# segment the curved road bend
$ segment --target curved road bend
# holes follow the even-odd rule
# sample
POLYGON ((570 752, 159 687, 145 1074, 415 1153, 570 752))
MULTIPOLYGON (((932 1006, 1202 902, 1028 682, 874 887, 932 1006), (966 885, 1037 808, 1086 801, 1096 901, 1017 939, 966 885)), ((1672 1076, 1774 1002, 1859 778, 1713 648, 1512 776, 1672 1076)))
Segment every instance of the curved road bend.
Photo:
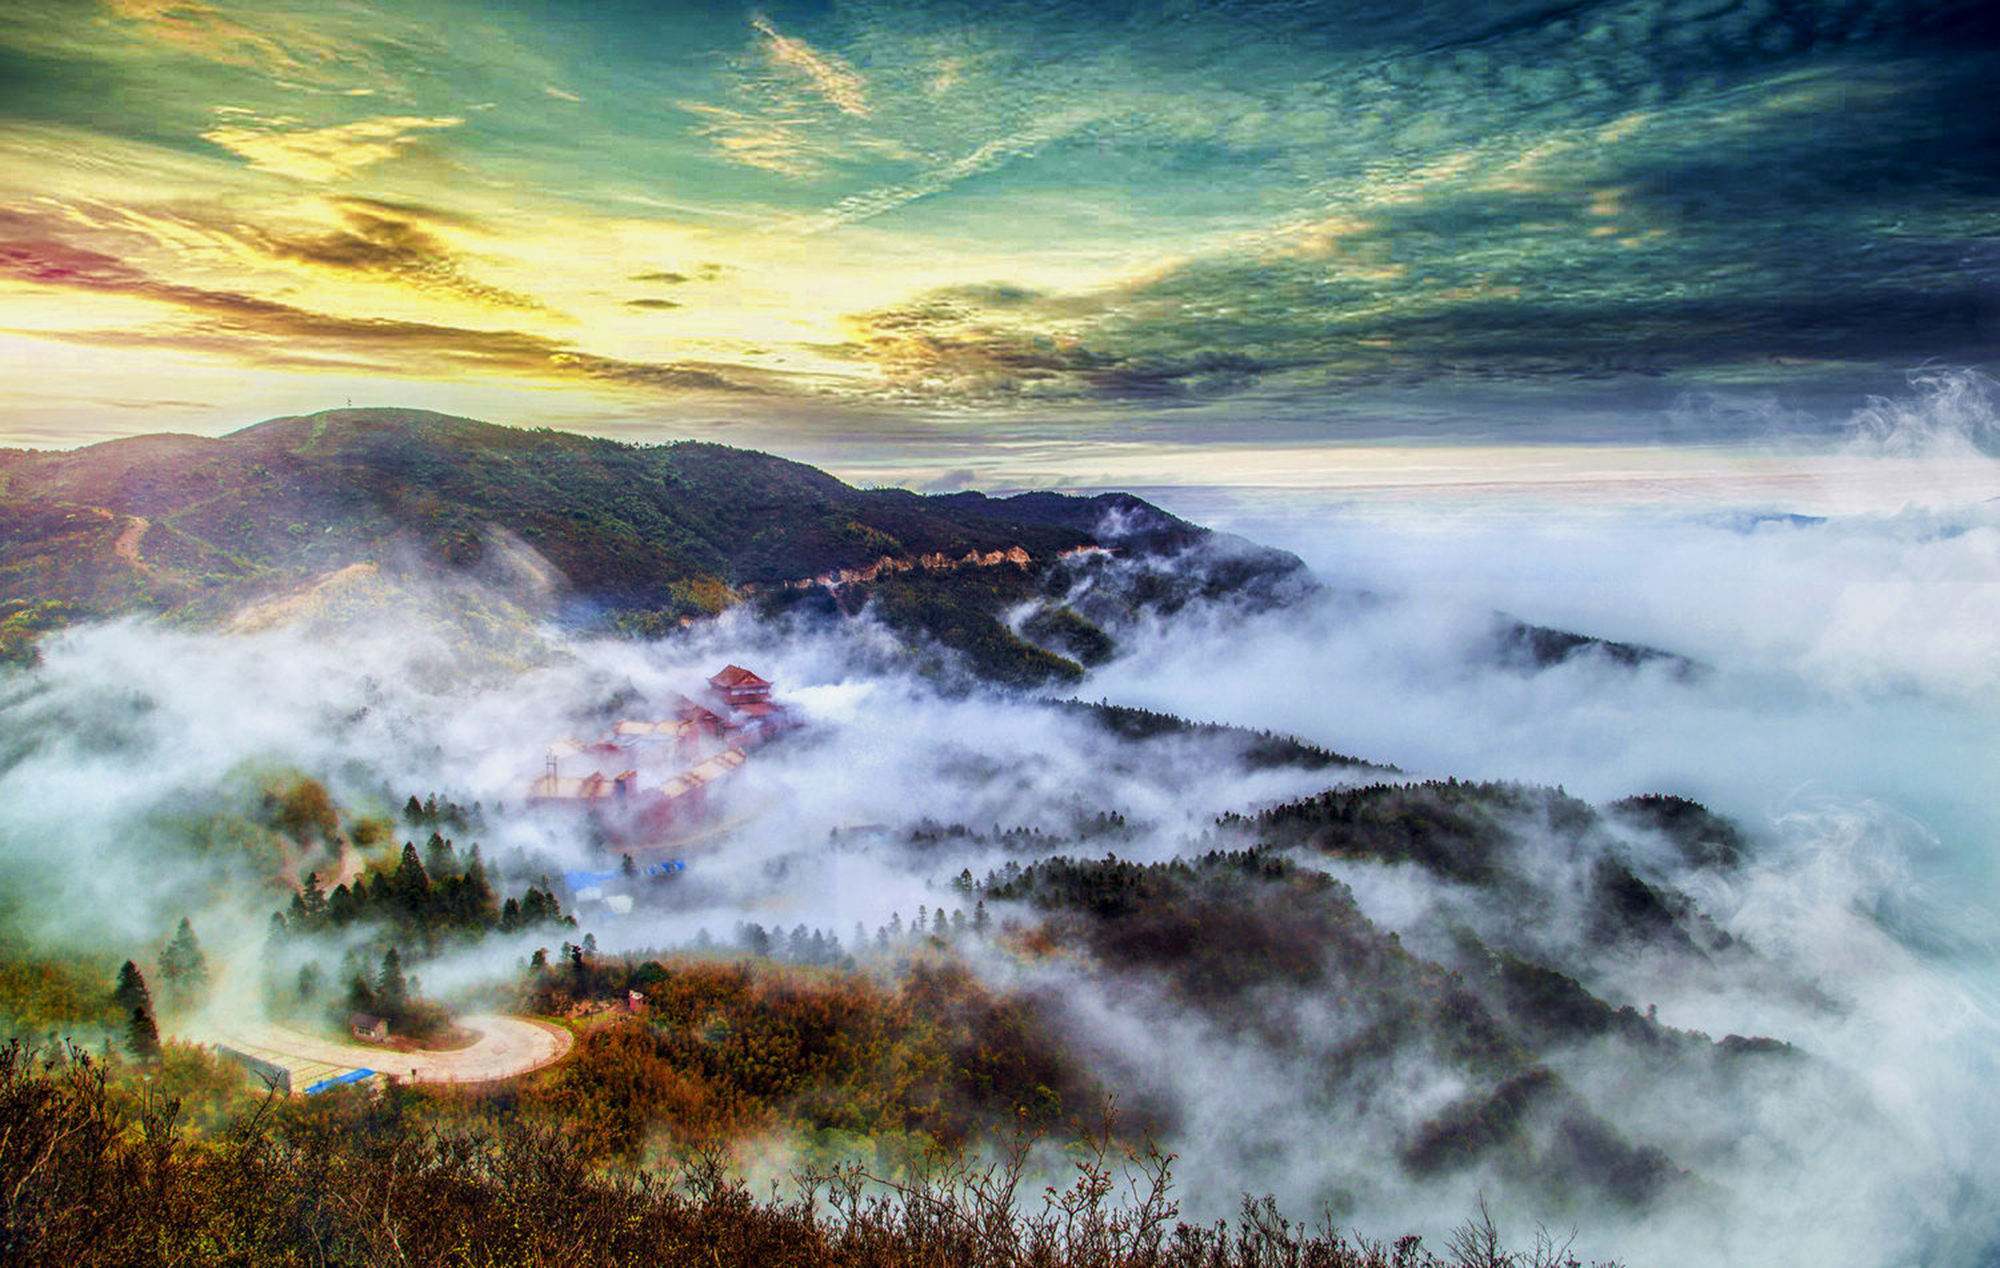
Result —
POLYGON ((400 1051, 390 1047, 327 1039, 272 1022, 236 1030, 222 1040, 229 1046, 294 1070, 294 1087, 301 1088, 322 1078, 363 1067, 400 1080, 423 1083, 481 1083, 514 1077, 549 1066, 567 1054, 573 1043, 573 1035, 559 1026, 514 1016, 483 1013, 459 1018, 458 1025, 479 1035, 472 1045, 452 1051, 400 1051))

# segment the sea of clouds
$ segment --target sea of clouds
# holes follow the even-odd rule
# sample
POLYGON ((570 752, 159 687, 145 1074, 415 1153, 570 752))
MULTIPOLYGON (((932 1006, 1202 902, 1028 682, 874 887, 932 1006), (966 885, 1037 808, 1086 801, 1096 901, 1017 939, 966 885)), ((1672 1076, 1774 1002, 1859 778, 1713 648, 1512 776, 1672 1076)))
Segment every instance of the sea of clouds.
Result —
MULTIPOLYGON (((1667 1025, 1787 1039, 1813 1057, 1812 1072, 1709 1106, 1577 1051, 1560 1073, 1631 1131, 1700 1153, 1705 1190, 1660 1210, 1566 1208, 1589 1250, 1639 1263, 1989 1264, 2000 1225, 2000 1070, 1996 760, 2000 760, 2000 502, 1968 494, 1984 471, 2000 496, 1993 386, 1973 376, 1942 376, 1856 414, 1837 496, 1794 485, 1770 500, 1695 506, 1536 503, 1241 502, 1224 526, 1298 553, 1327 587, 1316 599, 1263 613, 1199 608, 1122 632, 1124 654, 1078 686, 1076 695, 1285 732, 1410 772, 1548 783, 1598 802, 1641 791, 1687 794, 1742 822, 1755 847, 1745 868, 1667 876, 1777 968, 1770 975, 1694 974, 1643 956, 1591 965, 1587 984, 1613 1003, 1654 1004, 1667 1025), (1697 671, 1583 655, 1535 673, 1488 655, 1494 613, 1677 652, 1697 671)), ((1118 810, 1136 829, 1119 853, 1150 860, 1184 849, 1220 812, 1273 804, 1361 775, 1282 769, 1244 776, 1227 737, 1184 737, 1133 751, 1083 719, 987 692, 941 689, 880 629, 771 627, 738 614, 663 644, 577 639, 553 630, 501 654, 421 597, 363 624, 219 636, 126 621, 53 638, 41 667, 0 680, 0 878, 19 896, 12 917, 49 948, 141 947, 188 913, 221 957, 254 961, 268 913, 287 899, 274 858, 245 855, 217 801, 249 811, 262 784, 288 770, 314 774, 348 807, 391 810, 411 791, 517 805, 548 744, 698 686, 724 660, 755 666, 813 726, 752 760, 723 807, 742 824, 669 903, 625 917, 588 907, 582 917, 606 951, 675 945, 749 921, 847 931, 957 899, 948 880, 1015 857, 992 844, 903 849, 892 830, 923 820, 1062 831, 1080 812, 1118 810)), ((1406 1103, 1332 1110, 1297 1093, 1316 1076, 1298 1060, 1174 1012, 1156 986, 983 957, 995 981, 1059 994, 1089 1045, 1175 1103, 1194 1213, 1225 1214, 1241 1192, 1270 1192, 1300 1212, 1338 1195, 1342 1216, 1370 1234, 1442 1230, 1501 1182, 1476 1171, 1420 1188, 1391 1183, 1385 1127, 1452 1092, 1438 1070, 1401 1071, 1406 1103)), ((1405 868, 1335 867, 1376 922, 1414 939, 1471 900, 1405 868)), ((562 819, 494 814, 480 839, 512 881, 604 864, 562 819)), ((528 936, 425 968, 431 990, 468 990, 515 967, 537 941, 528 936)), ((1325 1000, 1298 1000, 1300 1026, 1340 1026, 1325 1000)), ((1519 1224, 1547 1207, 1500 1208, 1519 1224)))

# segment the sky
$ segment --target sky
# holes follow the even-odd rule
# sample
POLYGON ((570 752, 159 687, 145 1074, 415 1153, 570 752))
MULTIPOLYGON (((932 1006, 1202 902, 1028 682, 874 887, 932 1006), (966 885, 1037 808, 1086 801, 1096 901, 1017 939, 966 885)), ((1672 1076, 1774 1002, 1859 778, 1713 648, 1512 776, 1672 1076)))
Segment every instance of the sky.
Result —
POLYGON ((1361 444, 1554 453, 1606 448, 1679 467, 1697 453, 1826 436, 1866 399, 1929 367, 1993 368, 2000 339, 2000 122, 1989 93, 2000 67, 2000 18, 1989 5, 1879 0, 1437 4, 773 3, 127 0, 9 0, 0 29, 0 445, 62 446, 163 429, 217 434, 262 418, 344 405, 401 405, 648 440, 691 434, 804 456, 850 474, 963 483, 1012 472, 1030 481, 1223 479, 1361 444))

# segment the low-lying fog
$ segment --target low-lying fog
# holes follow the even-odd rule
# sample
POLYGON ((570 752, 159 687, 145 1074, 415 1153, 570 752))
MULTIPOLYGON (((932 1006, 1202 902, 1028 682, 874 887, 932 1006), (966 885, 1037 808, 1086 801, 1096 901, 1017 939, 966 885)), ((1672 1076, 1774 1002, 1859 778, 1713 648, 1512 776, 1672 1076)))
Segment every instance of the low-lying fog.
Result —
MULTIPOLYGON (((1554 783, 1595 802, 1644 791, 1687 794, 1742 822, 1756 847, 1745 869, 1676 876, 1713 919, 1817 991, 1810 998, 1726 974, 1681 978, 1642 958, 1602 967, 1590 987, 1679 1027, 1784 1038, 1822 1060, 1875 1111, 1857 1118, 1827 1076, 1775 1083, 1729 1105, 1693 1104, 1669 1086, 1614 1086, 1581 1054, 1562 1073, 1589 1097, 1623 1106, 1624 1121, 1744 1143, 1705 1170, 1707 1197, 1648 1212, 1572 1206, 1582 1250, 1642 1263, 1991 1263, 2000 1216, 1994 857, 2000 826, 2000 501, 1963 501, 1966 472, 1986 463, 2000 492, 1990 399, 1961 382, 1859 417, 1848 459, 1906 480, 1932 462, 1948 466, 1955 500, 1796 512, 1808 500, 1560 512, 1517 497, 1489 508, 1358 501, 1264 509, 1242 499, 1224 526, 1299 553, 1332 589, 1322 600, 1258 615, 1207 609, 1127 633, 1124 656, 1091 674, 1073 694, 1285 732, 1411 773, 1554 783), (1496 609, 1529 621, 1664 648, 1700 662, 1693 674, 1584 656, 1538 673, 1496 666, 1475 656, 1496 609)), ((903 847, 883 832, 923 820, 1062 831, 1079 815, 1114 809, 1139 831, 1111 848, 1138 859, 1168 858, 1222 813, 1305 795, 1359 775, 1286 769, 1241 775, 1224 739, 1189 737, 1147 747, 1144 760, 1084 719, 983 692, 949 696, 908 674, 895 644, 868 625, 808 634, 733 617, 665 645, 549 636, 532 664, 502 667, 477 643, 416 609, 359 629, 218 636, 123 622, 54 638, 40 669, 0 679, 0 879, 36 936, 53 946, 138 946, 190 913, 213 946, 251 956, 283 894, 270 858, 244 865, 213 811, 219 793, 247 805, 266 774, 292 768, 323 779, 345 807, 391 812, 411 791, 518 807, 550 741, 591 732, 736 660, 768 676, 812 726, 751 760, 724 808, 741 822, 718 852, 696 858, 673 911, 579 912, 605 950, 677 944, 746 920, 847 931, 945 900, 961 867, 980 874, 1012 857, 988 846, 903 847)), ((1011 966, 995 956, 985 970, 1004 981, 1064 974, 1075 1024, 1166 1088, 1183 1109, 1182 1174, 1193 1214, 1227 1214, 1243 1191, 1271 1192, 1300 1215, 1337 1190, 1348 1222, 1375 1236, 1449 1226, 1478 1198, 1482 1176, 1399 1188, 1373 1106, 1307 1109, 1295 1058, 1163 1012, 1140 984, 1093 982, 1073 968, 1011 966), (1247 1122, 1285 1148, 1248 1150, 1247 1122)), ((488 857, 524 876, 605 865, 562 821, 507 814, 479 834, 488 857)), ((1415 938, 1452 895, 1408 868, 1335 867, 1376 921, 1415 938)), ((511 968, 532 943, 425 969, 426 984, 447 990, 511 968)), ((1324 1001, 1299 1001, 1300 1026, 1333 1025, 1324 1001)), ((1410 1070, 1411 1098, 1440 1095, 1431 1071, 1410 1070)))

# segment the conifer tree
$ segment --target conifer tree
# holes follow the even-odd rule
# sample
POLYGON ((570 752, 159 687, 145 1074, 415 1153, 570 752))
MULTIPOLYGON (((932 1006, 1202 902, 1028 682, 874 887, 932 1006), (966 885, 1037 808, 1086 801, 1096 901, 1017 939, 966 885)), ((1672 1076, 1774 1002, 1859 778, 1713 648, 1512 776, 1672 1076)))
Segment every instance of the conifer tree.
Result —
POLYGON ((302 884, 299 897, 308 918, 315 921, 324 916, 327 901, 319 876, 315 870, 307 874, 302 884))
POLYGON ((356 914, 357 906, 353 895, 347 885, 338 885, 328 898, 326 908, 327 919, 336 926, 343 926, 351 922, 356 914))
POLYGON ((160 967, 169 984, 181 990, 195 992, 205 985, 208 973, 205 959, 188 918, 183 917, 178 926, 174 937, 160 956, 160 967))
POLYGON ((424 859, 427 871, 434 881, 453 876, 457 870, 451 841, 434 831, 427 842, 424 859))
POLYGON ((408 1000, 408 987, 398 949, 392 946, 385 951, 377 979, 375 992, 379 1009, 384 1015, 394 1018, 402 1012, 408 1000))
POLYGON ((399 866, 392 879, 393 891, 399 904, 408 916, 417 917, 423 916, 431 891, 430 876, 419 859, 414 843, 405 842, 399 866))
POLYGON ((990 925, 990 918, 983 899, 976 902, 972 919, 972 928, 975 933, 982 936, 986 934, 990 925))
POLYGON ((143 1061, 150 1061, 158 1058, 162 1050, 156 1022, 150 1006, 134 1007, 130 1012, 127 1030, 127 1046, 133 1057, 143 1061))
POLYGON ((128 1015, 135 1010, 143 1008, 150 1015, 152 1008, 151 996, 141 973, 134 961, 127 960, 120 969, 113 995, 122 1012, 128 1015))
POLYGON ((356 970, 350 979, 348 991, 348 1003, 351 1010, 372 1014, 379 1012, 380 1006, 374 987, 369 983, 366 973, 356 970))

